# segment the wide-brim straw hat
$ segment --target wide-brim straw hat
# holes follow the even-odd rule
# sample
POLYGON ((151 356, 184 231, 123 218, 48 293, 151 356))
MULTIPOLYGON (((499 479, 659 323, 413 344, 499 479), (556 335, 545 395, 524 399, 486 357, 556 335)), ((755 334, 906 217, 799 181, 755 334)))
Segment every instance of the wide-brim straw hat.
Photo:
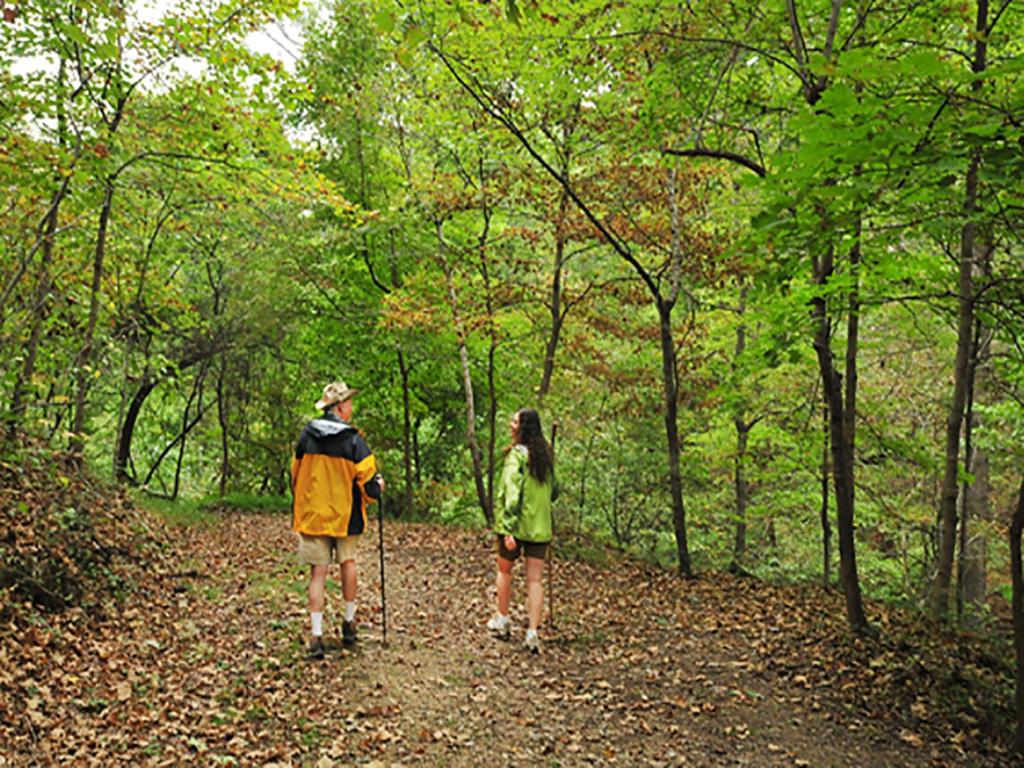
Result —
POLYGON ((339 404, 353 397, 359 390, 349 388, 344 382, 339 380, 330 383, 324 387, 322 398, 317 402, 315 407, 320 410, 339 404))

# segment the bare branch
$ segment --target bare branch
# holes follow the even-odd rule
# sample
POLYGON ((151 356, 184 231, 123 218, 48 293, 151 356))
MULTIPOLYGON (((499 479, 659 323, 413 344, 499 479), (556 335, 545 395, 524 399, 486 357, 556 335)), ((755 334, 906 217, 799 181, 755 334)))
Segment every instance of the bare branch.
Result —
POLYGON ((705 157, 729 160, 742 166, 752 171, 762 178, 767 176, 767 171, 762 165, 751 159, 737 153, 721 150, 717 150, 701 147, 696 147, 688 149, 677 149, 663 146, 661 153, 681 157, 705 157))

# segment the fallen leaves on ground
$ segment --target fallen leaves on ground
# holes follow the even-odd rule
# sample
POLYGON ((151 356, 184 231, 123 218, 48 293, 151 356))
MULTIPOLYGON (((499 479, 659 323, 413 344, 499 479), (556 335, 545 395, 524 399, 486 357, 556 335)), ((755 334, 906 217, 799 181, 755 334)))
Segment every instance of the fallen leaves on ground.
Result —
POLYGON ((307 572, 295 563, 287 516, 224 514, 214 526, 173 529, 164 552, 136 565, 135 586, 121 602, 110 598, 96 611, 75 608, 56 614, 14 609, 0 635, 0 764, 81 764, 317 766, 473 765, 487 764, 754 766, 938 766, 1003 764, 1006 758, 987 723, 1001 714, 993 704, 951 711, 939 688, 958 665, 971 666, 960 651, 941 665, 937 647, 908 647, 911 632, 888 613, 882 638, 850 638, 843 624, 840 596, 715 574, 687 581, 625 561, 602 566, 556 559, 551 587, 557 610, 539 657, 523 652, 522 565, 515 571, 512 641, 493 640, 483 626, 494 608, 492 539, 484 532, 417 524, 386 524, 388 645, 383 645, 375 529, 366 534, 360 548, 359 641, 354 650, 341 647, 338 614, 343 605, 332 570, 327 619, 328 656, 322 663, 305 661, 307 572))

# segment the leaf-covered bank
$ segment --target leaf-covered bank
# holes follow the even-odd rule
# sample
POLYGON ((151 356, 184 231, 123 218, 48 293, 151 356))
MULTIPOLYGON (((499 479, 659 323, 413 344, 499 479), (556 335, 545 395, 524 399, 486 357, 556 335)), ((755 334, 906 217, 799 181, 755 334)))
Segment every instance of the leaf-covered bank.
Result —
POLYGON ((170 556, 160 552, 166 539, 159 525, 137 509, 127 494, 109 482, 83 476, 68 453, 38 448, 24 453, 19 464, 0 463, 0 593, 3 599, 0 621, 11 620, 23 605, 28 612, 58 613, 67 609, 89 613, 102 610, 104 605, 123 597, 140 575, 149 556, 170 556))

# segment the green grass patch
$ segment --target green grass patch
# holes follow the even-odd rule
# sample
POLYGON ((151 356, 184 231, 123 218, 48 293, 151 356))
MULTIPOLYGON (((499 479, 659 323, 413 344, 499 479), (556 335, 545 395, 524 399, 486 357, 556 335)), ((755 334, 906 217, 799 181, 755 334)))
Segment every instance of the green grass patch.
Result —
POLYGON ((140 506, 152 512, 169 524, 184 526, 205 526, 215 524, 217 517, 213 512, 206 508, 197 500, 169 500, 140 496, 136 501, 140 506))
POLYGON ((135 501, 137 505, 152 512, 170 524, 186 526, 214 524, 222 513, 236 511, 279 514, 288 512, 291 507, 291 497, 236 493, 228 494, 224 498, 209 496, 198 499, 184 498, 173 500, 151 497, 141 493, 136 495, 135 501))
POLYGON ((289 496, 262 495, 248 493, 234 492, 221 497, 206 497, 199 501, 200 506, 207 510, 216 512, 225 511, 237 511, 271 513, 289 512, 293 503, 289 496))

